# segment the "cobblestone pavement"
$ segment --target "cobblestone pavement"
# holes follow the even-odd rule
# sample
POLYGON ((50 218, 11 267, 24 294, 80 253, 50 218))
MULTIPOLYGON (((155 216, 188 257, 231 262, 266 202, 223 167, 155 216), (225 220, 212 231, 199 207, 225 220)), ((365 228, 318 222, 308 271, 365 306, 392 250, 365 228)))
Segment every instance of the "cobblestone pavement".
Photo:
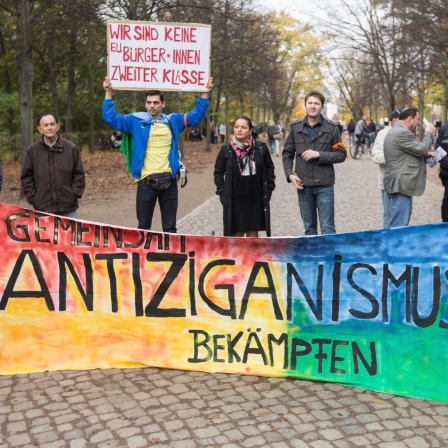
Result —
MULTIPOLYGON (((182 448, 213 447, 227 448, 246 447, 346 448, 353 447, 405 448, 448 447, 448 404, 377 393, 335 384, 285 379, 143 368, 82 371, 63 371, 0 377, 0 447, 80 448, 85 447, 166 447, 182 448)), ((381 228, 381 198, 376 186, 377 167, 366 156, 358 161, 350 160, 336 167, 336 216, 338 233, 381 228)), ((304 234, 299 216, 296 194, 284 178, 279 157, 274 159, 277 169, 277 187, 272 198, 273 236, 304 234)), ((179 222, 179 232, 209 235, 214 231, 218 235, 222 234, 221 206, 214 196, 179 222)), ((424 196, 415 200, 412 224, 440 222, 440 203, 443 193, 441 187, 429 183, 424 196)))

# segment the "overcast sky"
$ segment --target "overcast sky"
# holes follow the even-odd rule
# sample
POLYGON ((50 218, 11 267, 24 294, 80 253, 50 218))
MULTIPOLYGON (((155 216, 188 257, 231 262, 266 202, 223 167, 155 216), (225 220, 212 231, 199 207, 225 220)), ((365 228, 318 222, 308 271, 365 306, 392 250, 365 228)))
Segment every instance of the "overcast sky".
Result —
POLYGON ((328 11, 328 7, 332 4, 336 3, 336 0, 254 0, 264 8, 269 9, 284 10, 304 22, 312 20, 313 16, 325 18, 328 11))

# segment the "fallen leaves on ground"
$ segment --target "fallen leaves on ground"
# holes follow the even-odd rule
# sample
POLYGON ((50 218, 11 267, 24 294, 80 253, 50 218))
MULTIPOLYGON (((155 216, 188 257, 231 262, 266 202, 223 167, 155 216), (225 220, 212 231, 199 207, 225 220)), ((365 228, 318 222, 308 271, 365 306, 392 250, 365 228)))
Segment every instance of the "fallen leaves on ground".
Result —
MULTIPOLYGON (((113 199, 116 193, 135 189, 135 182, 132 176, 126 169, 126 157, 117 150, 98 151, 92 154, 83 148, 82 158, 86 176, 86 189, 82 200, 84 204, 100 199, 113 199)), ((183 161, 189 172, 197 173, 214 164, 221 145, 212 145, 211 151, 206 152, 206 142, 186 142, 185 147, 183 161)), ((19 159, 18 161, 2 161, 3 177, 3 185, 0 197, 1 202, 13 204, 19 204, 21 163, 19 159)))

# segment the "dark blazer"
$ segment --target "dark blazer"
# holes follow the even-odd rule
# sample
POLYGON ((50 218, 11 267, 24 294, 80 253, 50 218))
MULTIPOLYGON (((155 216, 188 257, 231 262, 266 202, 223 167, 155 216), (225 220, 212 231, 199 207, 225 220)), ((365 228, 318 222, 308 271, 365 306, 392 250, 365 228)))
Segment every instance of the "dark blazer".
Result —
POLYGON ((417 141, 415 135, 402 124, 399 121, 389 132, 385 138, 384 147, 385 164, 384 183, 384 190, 388 193, 400 193, 407 196, 421 196, 424 192, 426 184, 426 158, 433 142, 433 137, 431 133, 425 133, 422 142, 417 141))
MULTIPOLYGON (((226 144, 221 148, 216 161, 214 171, 214 180, 216 187, 216 194, 220 196, 220 200, 224 208, 224 216, 223 220, 224 228, 224 236, 232 236, 234 233, 232 227, 231 205, 232 201, 232 164, 236 162, 235 154, 230 144, 226 144)), ((271 237, 270 216, 270 208, 269 204, 272 192, 275 188, 275 182, 274 165, 271 158, 270 153, 265 143, 255 140, 255 151, 254 158, 258 171, 261 167, 262 173, 263 205, 267 236, 271 237)))

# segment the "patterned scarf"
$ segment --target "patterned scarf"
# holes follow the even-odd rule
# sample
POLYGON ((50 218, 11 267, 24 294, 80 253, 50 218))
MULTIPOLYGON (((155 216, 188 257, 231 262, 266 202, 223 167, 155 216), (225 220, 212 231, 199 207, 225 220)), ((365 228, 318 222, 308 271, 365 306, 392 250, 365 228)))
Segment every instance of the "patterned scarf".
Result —
POLYGON ((231 145, 237 157, 237 161, 239 169, 241 176, 247 164, 249 163, 250 172, 252 175, 252 168, 254 165, 254 151, 252 151, 253 145, 253 139, 251 135, 246 145, 242 143, 233 136, 232 140, 230 141, 230 145, 231 145))

